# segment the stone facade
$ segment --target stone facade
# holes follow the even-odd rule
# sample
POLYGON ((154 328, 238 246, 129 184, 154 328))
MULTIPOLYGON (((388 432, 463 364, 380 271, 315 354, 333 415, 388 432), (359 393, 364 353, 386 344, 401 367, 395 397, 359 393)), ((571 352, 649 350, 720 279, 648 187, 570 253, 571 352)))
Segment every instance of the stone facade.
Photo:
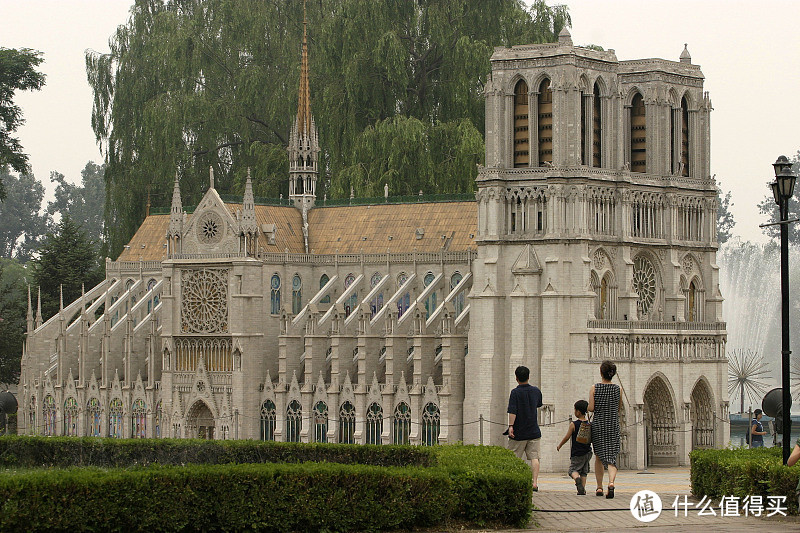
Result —
POLYGON ((604 359, 616 360, 623 389, 621 467, 640 468, 647 463, 685 463, 692 447, 724 446, 728 441, 726 335, 716 263, 716 189, 709 171, 709 100, 700 70, 684 50, 679 62, 659 60, 618 61, 613 52, 574 47, 565 31, 557 43, 496 49, 486 90, 486 166, 479 170, 476 201, 329 207, 314 206, 318 147, 304 80, 290 148, 292 207, 255 205, 249 179, 241 202, 224 202, 212 186, 191 214, 184 212, 177 178, 170 215, 150 215, 117 261, 107 263, 107 279, 44 323, 29 305, 28 335, 22 364, 19 431, 30 434, 274 439, 281 441, 433 444, 455 442, 499 444, 515 366, 525 363, 544 394, 542 466, 547 470, 567 468, 568 455, 554 452, 576 399, 585 399, 604 359))

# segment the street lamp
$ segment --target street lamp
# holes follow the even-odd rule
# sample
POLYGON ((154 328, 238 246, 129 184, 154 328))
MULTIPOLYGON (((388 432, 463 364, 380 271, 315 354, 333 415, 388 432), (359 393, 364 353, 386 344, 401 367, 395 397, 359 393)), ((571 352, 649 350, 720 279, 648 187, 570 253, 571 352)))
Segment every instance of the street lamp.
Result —
POLYGON ((773 165, 776 179, 770 184, 772 189, 774 198, 779 207, 779 216, 781 251, 781 282, 782 304, 782 372, 783 454, 783 463, 786 464, 790 454, 791 424, 790 365, 789 313, 789 305, 788 224, 790 223, 788 209, 789 200, 793 194, 796 178, 791 171, 791 163, 786 156, 780 156, 773 165))

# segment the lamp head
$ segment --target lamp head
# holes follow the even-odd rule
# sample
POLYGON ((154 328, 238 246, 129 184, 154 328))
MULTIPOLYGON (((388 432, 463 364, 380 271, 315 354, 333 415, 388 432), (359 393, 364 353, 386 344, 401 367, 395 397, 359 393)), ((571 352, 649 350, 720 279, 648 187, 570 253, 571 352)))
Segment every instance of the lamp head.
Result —
POLYGON ((785 155, 781 155, 776 161, 773 165, 775 171, 775 175, 777 179, 782 173, 783 173, 785 169, 791 169, 792 164, 785 155))
POLYGON ((773 193, 775 197, 776 203, 780 204, 781 199, 786 200, 792 197, 796 180, 796 176, 791 171, 792 164, 786 156, 780 156, 773 165, 775 169, 776 181, 773 187, 773 193))

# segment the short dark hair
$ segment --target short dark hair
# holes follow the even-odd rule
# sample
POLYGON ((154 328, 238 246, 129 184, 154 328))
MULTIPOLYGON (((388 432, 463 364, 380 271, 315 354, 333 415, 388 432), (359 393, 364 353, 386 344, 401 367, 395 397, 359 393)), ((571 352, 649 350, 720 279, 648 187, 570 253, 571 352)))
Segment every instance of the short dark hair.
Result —
POLYGON ((528 382, 530 374, 530 370, 525 366, 518 366, 515 370, 515 375, 517 380, 521 383, 528 382))
POLYGON ((616 375, 617 371, 616 366, 613 362, 607 360, 602 362, 600 369, 601 376, 609 381, 616 375))
POLYGON ((588 402, 585 400, 577 400, 574 405, 574 409, 584 415, 587 413, 588 409, 588 402))
POLYGON ((760 409, 756 409, 754 412, 754 416, 758 417, 757 416, 763 413, 764 412, 760 409))

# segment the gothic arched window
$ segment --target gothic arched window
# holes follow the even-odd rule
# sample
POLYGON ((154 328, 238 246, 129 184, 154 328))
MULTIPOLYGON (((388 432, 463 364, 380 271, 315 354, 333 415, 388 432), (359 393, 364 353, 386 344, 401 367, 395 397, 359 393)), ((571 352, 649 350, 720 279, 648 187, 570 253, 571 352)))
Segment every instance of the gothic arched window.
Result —
MULTIPOLYGON (((345 315, 348 316, 353 312, 358 304, 358 295, 357 291, 353 291, 353 292, 345 301, 345 315)), ((355 280, 354 274, 350 273, 345 277, 344 286, 346 291, 352 286, 355 280)))
POLYGON ((355 422, 356 414, 354 405, 350 402, 346 401, 341 406, 339 414, 339 428, 338 443, 352 444, 355 443, 354 437, 355 427, 355 422))
POLYGON ((274 274, 271 279, 271 314, 276 315, 280 313, 281 303, 281 282, 280 278, 278 274, 274 274))
POLYGON ((698 320, 698 305, 697 307, 698 299, 698 294, 697 285, 694 279, 690 284, 688 289, 687 300, 687 321, 694 322, 698 320))
MULTIPOLYGON (((406 292, 397 300, 398 314, 398 318, 403 315, 410 305, 410 292, 406 292)), ((402 272, 398 275, 397 282, 398 289, 404 285, 408 279, 408 277, 405 272, 402 272)))
POLYGON ((137 399, 133 402, 131 415, 132 427, 132 438, 146 438, 146 407, 145 402, 141 399, 137 399))
MULTIPOLYGON (((430 315, 431 313, 435 311, 437 301, 436 292, 435 289, 425 301, 426 315, 426 320, 430 315)), ((427 287, 435 280, 435 276, 432 272, 428 272, 425 276, 423 280, 424 286, 427 287)))
POLYGON ((394 413, 393 422, 393 444, 409 444, 411 420, 411 411, 409 406, 405 402, 401 402, 397 406, 394 413))
POLYGON ((602 131, 602 123, 601 98, 599 85, 595 82, 593 91, 592 122, 592 167, 602 167, 602 139, 601 135, 602 131))
POLYGON ((93 398, 87 402, 87 409, 86 413, 87 423, 87 435, 94 437, 101 437, 101 411, 99 399, 93 398))
POLYGON ((302 427, 302 408, 300 404, 297 400, 292 400, 287 407, 286 432, 286 442, 300 442, 300 434, 302 427))
POLYGON ((546 163, 553 164, 553 105, 552 92, 550 86, 550 80, 546 79, 541 82, 539 87, 538 102, 538 140, 539 166, 545 166, 546 163))
POLYGON ((275 441, 276 415, 276 405, 270 400, 265 400, 261 406, 260 427, 260 437, 262 441, 275 441))
POLYGON ((162 403, 163 402, 159 401, 156 406, 155 414, 154 419, 154 438, 162 438, 161 430, 163 423, 163 416, 162 403))
POLYGON ((529 117, 529 92, 527 84, 524 80, 520 80, 516 85, 514 91, 514 167, 524 167, 529 165, 530 158, 529 117))
MULTIPOLYGON (((329 281, 329 277, 325 274, 323 274, 320 279, 320 290, 324 288, 325 286, 329 281)), ((326 294, 321 300, 320 298, 320 303, 330 303, 331 299, 329 294, 326 294)))
POLYGON ((327 442, 328 420, 328 408, 325 402, 320 401, 315 404, 313 412, 314 442, 323 443, 327 442))
POLYGON ((381 407, 378 403, 372 402, 367 409, 366 432, 366 443, 377 445, 381 444, 381 436, 383 425, 383 411, 381 407))
POLYGON ((64 410, 63 417, 64 429, 63 434, 66 436, 77 436, 77 430, 78 412, 77 399, 70 397, 64 403, 64 410))
MULTIPOLYGON (((374 317, 382 308, 384 304, 383 299, 383 292, 379 292, 372 300, 370 303, 372 317, 374 317)), ((378 272, 375 272, 372 276, 370 280, 370 289, 374 289, 382 279, 382 275, 378 272)))
POLYGON ((36 400, 35 396, 31 396, 29 403, 29 434, 35 434, 39 432, 36 425, 36 400))
POLYGON ((681 119, 680 164, 681 175, 687 177, 689 176, 689 123, 688 104, 686 99, 684 96, 681 100, 681 119))
MULTIPOLYGON (((465 292, 466 291, 462 290, 454 297, 453 301, 455 316, 458 317, 464 309, 465 299, 465 292)), ((450 287, 450 291, 454 290, 463 279, 462 275, 458 272, 456 272, 451 276, 450 287)))
POLYGON ((631 166, 630 170, 633 172, 645 173, 647 169, 646 163, 647 159, 647 153, 646 111, 642 95, 637 92, 633 97, 630 109, 630 138, 631 166))
POLYGON ((440 431, 440 409, 436 404, 428 402, 425 406, 422 419, 422 445, 431 446, 438 443, 438 439, 440 431))
POLYGON ((109 423, 109 432, 108 436, 114 438, 122 438, 123 412, 123 405, 121 399, 112 399, 109 405, 109 413, 108 417, 109 423))
POLYGON ((302 307, 301 305, 302 293, 302 282, 300 276, 297 274, 295 274, 292 281, 292 313, 296 315, 299 313, 302 307))
POLYGON ((43 406, 43 412, 44 430, 43 434, 46 436, 52 436, 56 434, 56 405, 53 396, 48 394, 44 399, 43 406))

